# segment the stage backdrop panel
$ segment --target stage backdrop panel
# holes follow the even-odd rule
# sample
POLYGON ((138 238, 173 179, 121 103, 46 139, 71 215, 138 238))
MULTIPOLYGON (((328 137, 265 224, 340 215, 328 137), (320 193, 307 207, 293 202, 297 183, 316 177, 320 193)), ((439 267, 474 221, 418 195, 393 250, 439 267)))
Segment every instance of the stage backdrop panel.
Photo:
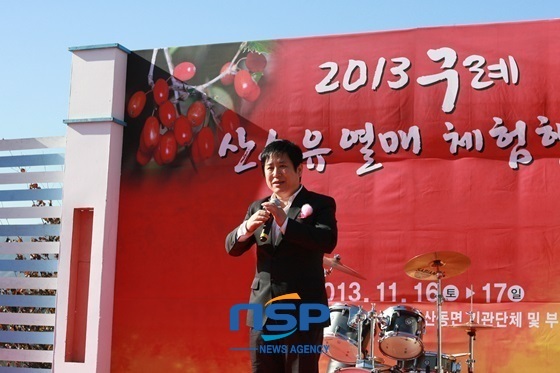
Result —
MULTIPOLYGON (((129 56, 127 83, 127 111, 121 185, 113 337, 112 369, 116 372, 249 372, 248 352, 236 350, 248 347, 248 330, 230 331, 229 309, 236 303, 247 303, 254 270, 254 250, 236 259, 225 254, 224 236, 242 221, 249 203, 268 194, 257 159, 266 143, 280 137, 296 142, 305 150, 304 186, 336 198, 340 240, 334 254, 339 254, 343 263, 365 276, 364 280, 336 270, 326 277, 329 300, 383 311, 400 304, 416 308, 426 320, 424 350, 436 352, 436 283, 407 276, 404 266, 417 255, 445 251, 457 252, 471 259, 464 273, 443 279, 442 348, 445 354, 467 353, 469 337, 463 329, 450 327, 467 322, 472 310, 476 322, 497 327, 478 332, 475 346, 476 370, 483 372, 523 372, 543 370, 555 366, 560 349, 559 305, 560 301, 560 225, 558 189, 560 182, 560 58, 560 20, 447 27, 269 41, 246 42, 137 51, 129 56)), ((382 355, 376 347, 376 354, 392 365, 395 361, 382 355)), ((466 372, 465 356, 458 359, 466 372)), ((321 357, 322 370, 329 360, 321 357)))

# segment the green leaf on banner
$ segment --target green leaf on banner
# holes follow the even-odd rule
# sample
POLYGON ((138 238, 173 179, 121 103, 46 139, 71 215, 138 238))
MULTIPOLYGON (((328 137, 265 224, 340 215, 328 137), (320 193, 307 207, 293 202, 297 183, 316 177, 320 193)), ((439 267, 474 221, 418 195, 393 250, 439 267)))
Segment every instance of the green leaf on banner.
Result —
POLYGON ((262 54, 270 54, 273 48, 273 43, 270 41, 249 41, 251 42, 247 42, 247 46, 243 50, 249 52, 254 52, 262 54))
POLYGON ((233 100, 231 96, 224 88, 214 85, 207 88, 208 93, 208 97, 209 97, 225 107, 234 111, 235 107, 233 100))

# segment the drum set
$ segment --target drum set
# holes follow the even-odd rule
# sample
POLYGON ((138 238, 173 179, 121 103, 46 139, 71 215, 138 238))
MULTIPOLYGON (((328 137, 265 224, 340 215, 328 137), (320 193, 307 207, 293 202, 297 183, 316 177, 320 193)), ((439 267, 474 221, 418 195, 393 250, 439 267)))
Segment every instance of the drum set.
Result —
MULTIPOLYGON (((469 353, 447 354, 442 353, 441 315, 443 299, 441 287, 442 279, 462 274, 470 266, 470 258, 458 252, 445 251, 420 255, 409 260, 405 266, 405 271, 408 276, 425 281, 437 281, 437 351, 425 351, 423 337, 426 332, 425 318, 420 310, 406 305, 397 305, 380 312, 376 311, 374 304, 368 312, 360 306, 343 303, 336 303, 330 306, 330 326, 324 329, 324 344, 329 346, 326 355, 331 359, 326 373, 341 373, 416 372, 457 373, 461 371, 461 364, 457 361, 458 357, 467 356, 468 373, 474 373, 474 344, 477 330, 494 328, 494 326, 475 323, 471 300, 470 319, 468 323, 449 326, 466 330, 469 337, 469 353), (374 356, 374 345, 377 340, 378 351, 397 362, 393 365, 386 365, 384 359, 374 356)), ((359 278, 366 279, 362 275, 342 263, 339 254, 331 258, 324 257, 323 261, 326 277, 335 269, 359 278)))

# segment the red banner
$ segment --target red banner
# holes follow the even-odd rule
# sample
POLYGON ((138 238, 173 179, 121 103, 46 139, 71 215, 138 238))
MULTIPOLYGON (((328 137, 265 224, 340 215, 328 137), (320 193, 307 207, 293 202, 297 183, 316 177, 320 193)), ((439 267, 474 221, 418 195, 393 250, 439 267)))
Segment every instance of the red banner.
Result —
MULTIPOLYGON (((249 372, 248 345, 248 330, 230 331, 229 309, 235 304, 247 302, 254 269, 254 255, 228 257, 223 246, 226 234, 241 223, 250 202, 268 194, 257 157, 266 144, 276 138, 287 138, 302 146, 306 167, 302 183, 309 189, 335 197, 340 238, 334 253, 340 255, 341 262, 366 278, 357 278, 336 268, 326 277, 333 313, 337 303, 360 306, 381 313, 399 305, 416 309, 425 322, 426 332, 420 339, 427 354, 437 351, 437 281, 412 276, 404 270, 414 257, 440 252, 456 252, 470 261, 459 274, 451 270, 442 280, 442 352, 455 357, 466 372, 469 337, 464 326, 471 316, 480 326, 474 346, 475 369, 484 372, 528 372, 552 367, 560 350, 559 299, 560 283, 560 204, 555 186, 560 185, 560 99, 559 20, 425 29, 137 51, 130 56, 127 81, 127 111, 120 201, 112 365, 114 371, 152 372, 156 371, 249 372)), ((375 354, 390 365, 399 363, 379 350, 380 335, 375 335, 375 354)), ((327 370, 328 356, 321 356, 322 371, 327 370)))

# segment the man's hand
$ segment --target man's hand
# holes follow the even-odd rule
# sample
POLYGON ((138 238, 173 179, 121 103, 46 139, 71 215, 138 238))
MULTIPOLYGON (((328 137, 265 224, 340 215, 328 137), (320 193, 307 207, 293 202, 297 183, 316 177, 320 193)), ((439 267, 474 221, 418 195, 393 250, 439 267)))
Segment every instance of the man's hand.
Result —
POLYGON ((264 210, 259 210, 256 212, 245 222, 248 233, 252 233, 259 227, 265 223, 270 218, 271 214, 271 213, 266 210, 262 209, 264 210))
POLYGON ((276 222, 279 226, 282 226, 287 218, 287 215, 283 209, 273 202, 264 202, 261 206, 270 214, 271 214, 276 222))

